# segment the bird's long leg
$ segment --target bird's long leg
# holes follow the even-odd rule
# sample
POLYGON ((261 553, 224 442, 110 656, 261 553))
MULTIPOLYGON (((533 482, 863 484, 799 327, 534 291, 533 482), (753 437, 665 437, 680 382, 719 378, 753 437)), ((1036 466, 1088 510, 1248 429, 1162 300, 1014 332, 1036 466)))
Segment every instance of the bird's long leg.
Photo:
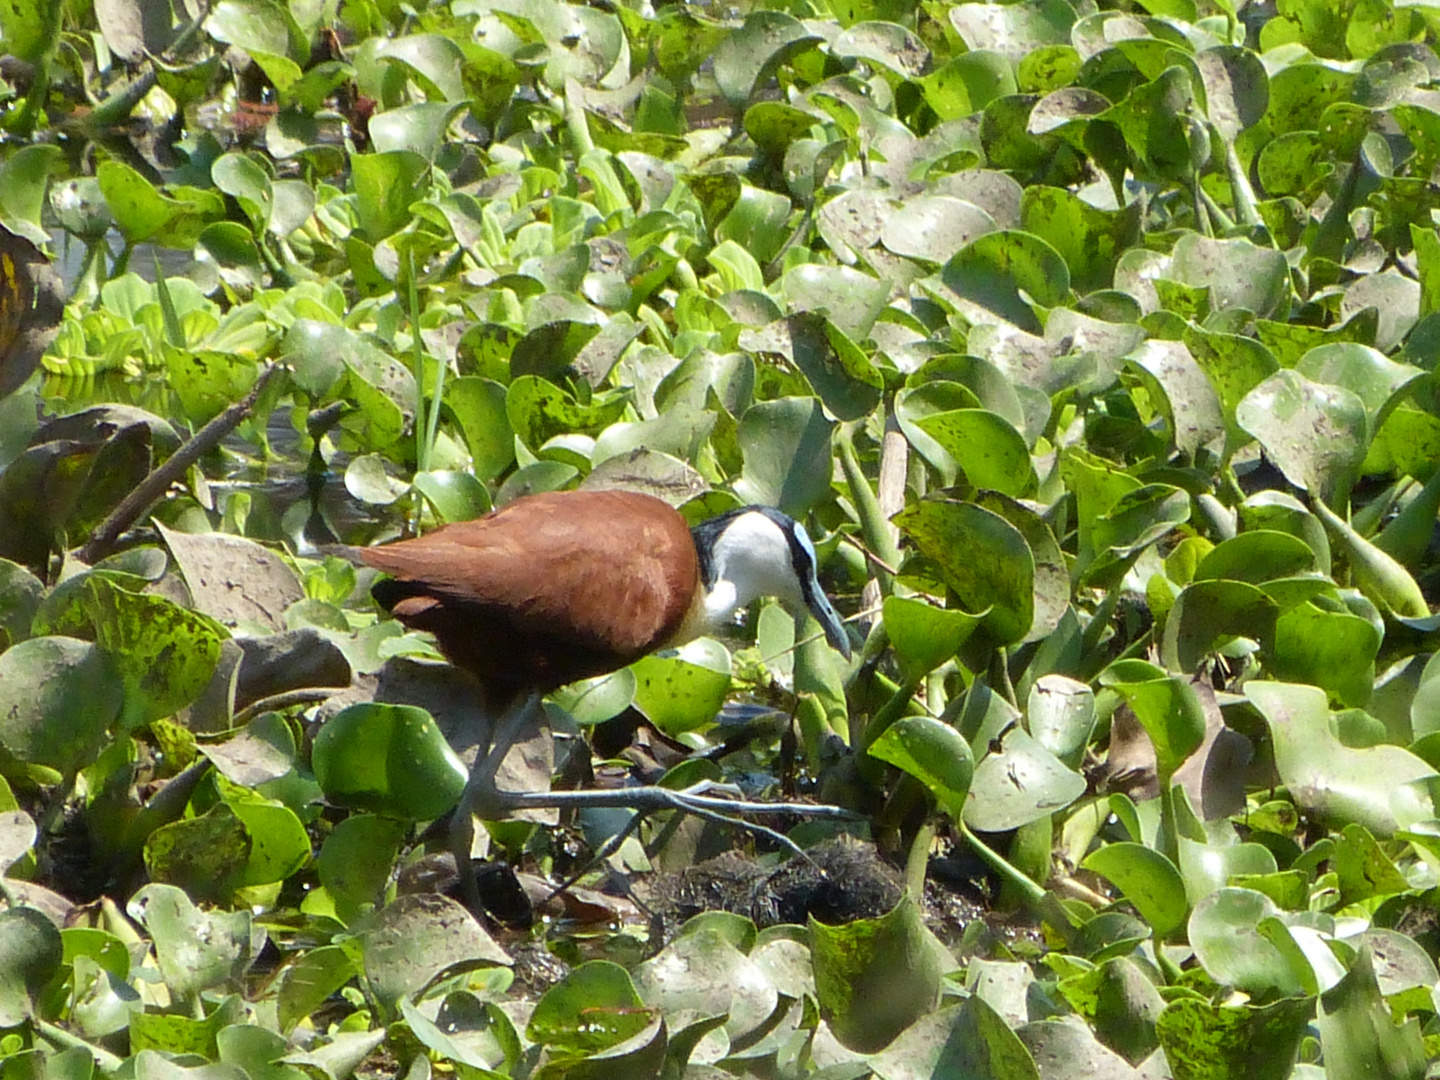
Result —
POLYGON ((474 817, 477 812, 487 820, 503 818, 509 808, 507 794, 497 791, 496 776, 509 750, 539 707, 539 694, 530 693, 513 700, 495 721, 488 748, 483 757, 477 756, 451 820, 449 839, 466 905, 474 912, 480 912, 482 907, 473 869, 471 854, 474 838, 474 817))

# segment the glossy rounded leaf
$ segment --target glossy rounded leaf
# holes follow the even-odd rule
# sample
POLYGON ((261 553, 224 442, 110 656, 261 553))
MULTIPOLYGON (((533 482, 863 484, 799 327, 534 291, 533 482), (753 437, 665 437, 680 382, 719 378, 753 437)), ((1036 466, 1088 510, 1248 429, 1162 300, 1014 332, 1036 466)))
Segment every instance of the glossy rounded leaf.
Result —
POLYGON ((1254 994, 1268 989, 1290 994, 1303 993, 1301 982, 1284 954, 1259 931, 1260 922, 1280 914, 1273 903, 1265 894, 1248 889, 1228 887, 1214 891, 1197 903, 1188 923, 1189 940, 1206 972, 1217 981, 1254 994))
POLYGON ((884 600, 883 617, 887 633, 904 677, 909 681, 915 681, 952 658, 982 620, 984 613, 974 615, 961 611, 942 609, 915 598, 892 596, 884 600))
POLYGON ((47 766, 68 775, 91 763, 99 751, 107 729, 122 708, 116 689, 117 673, 105 653, 92 644, 67 637, 39 637, 26 640, 0 654, 0 743, 8 754, 25 763, 47 766))
POLYGON ((1294 485, 1328 500, 1348 493, 1367 450, 1367 417, 1363 401, 1352 392, 1340 387, 1312 382, 1294 370, 1282 369, 1249 391, 1235 409, 1238 424, 1258 440, 1268 456, 1294 485))
POLYGON ((871 755, 898 767, 921 782, 946 812, 957 818, 963 812, 974 772, 974 762, 969 745, 955 729, 939 721, 926 717, 904 717, 883 732, 868 749, 871 755))
POLYGON ((1031 302, 1044 308, 1061 306, 1070 288, 1070 274, 1063 258, 1050 244, 1032 233, 1005 230, 982 235, 965 247, 946 263, 940 276, 945 286, 959 298, 1028 331, 1039 332, 1041 327, 1031 302))
POLYGON ((1038 821, 1068 806, 1085 793, 1086 781, 1078 771, 1068 767, 1035 738, 1021 728, 1013 727, 1000 737, 998 749, 993 748, 977 763, 964 813, 964 821, 970 828, 983 832, 1004 832, 1038 821))
POLYGON ((1009 422, 992 412, 982 409, 962 409, 934 414, 915 420, 916 425, 939 445, 965 473, 967 479, 976 487, 994 490, 1013 497, 1025 496, 1035 483, 1035 475, 1028 448, 1023 437, 1009 422))
POLYGON ((710 639, 703 638, 690 643, 674 653, 647 656, 630 666, 635 678, 634 698, 636 707, 659 729, 671 737, 713 724, 731 686, 729 653, 720 644, 710 639))
POLYGON ((60 968, 64 954, 61 933, 50 920, 36 908, 23 906, 0 911, 0 1026, 14 1027, 22 1024, 32 1016, 34 999, 60 968))
POLYGON ((1185 925, 1188 908, 1183 881, 1176 867, 1158 851, 1140 844, 1122 842, 1108 844, 1087 856, 1081 866, 1098 874, 1110 881, 1150 925, 1157 939, 1166 937, 1185 925))
POLYGON ((919 1018, 932 1011, 938 999, 941 983, 943 950, 925 927, 916 902, 906 894, 892 911, 880 917, 831 926, 810 918, 812 962, 819 1008, 835 1037, 845 1046, 862 1054, 882 1049, 919 1018))
POLYGON ((1046 674, 1036 680, 1029 693, 1025 714, 1026 727, 1038 742, 1070 768, 1078 767, 1096 721, 1095 692, 1085 684, 1060 674, 1046 674))
POLYGON ((973 612, 989 611, 984 617, 986 629, 998 643, 1007 644, 1023 640, 1031 628, 1034 616, 1035 561, 1023 534, 1001 516, 972 504, 932 499, 911 505, 893 519, 899 528, 912 539, 921 552, 936 563, 949 586, 955 590, 965 608, 973 612))
POLYGON ((1352 822, 1363 825, 1377 837, 1385 838, 1406 827, 1435 816, 1429 786, 1437 775, 1430 765, 1408 751, 1392 744, 1355 749, 1344 746, 1333 733, 1325 693, 1317 687, 1255 680, 1245 684, 1246 695, 1268 722, 1274 743, 1276 767, 1297 806, 1337 826, 1352 822))
POLYGON ((433 820, 455 805, 469 774, 426 711, 412 706, 363 703, 348 707, 329 719, 315 738, 312 754, 314 773, 327 799, 335 804, 415 821, 433 820))

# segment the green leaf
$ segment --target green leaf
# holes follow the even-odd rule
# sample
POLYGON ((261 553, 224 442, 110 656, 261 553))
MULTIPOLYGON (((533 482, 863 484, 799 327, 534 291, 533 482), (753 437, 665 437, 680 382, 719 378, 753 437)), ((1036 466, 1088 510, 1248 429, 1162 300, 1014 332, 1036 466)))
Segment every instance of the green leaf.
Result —
POLYGON ((454 805, 465 785, 468 773, 427 712, 414 706, 365 703, 349 706, 328 720, 315 739, 311 757, 315 775, 328 801, 341 805, 414 821, 431 821, 454 805))
POLYGON ((1167 937, 1184 925, 1189 910, 1182 877, 1174 865, 1159 852, 1140 844, 1123 842, 1109 844, 1088 855, 1081 866, 1109 880, 1136 909, 1150 925, 1157 939, 1167 937))
POLYGON ((643 658, 631 666, 635 681, 634 698, 636 707, 659 729, 672 737, 713 724, 731 687, 730 656, 723 646, 713 640, 702 638, 685 646, 673 655, 658 654, 643 658))
POLYGON ((1031 233, 1005 230, 982 235, 970 243, 946 263, 941 273, 941 281, 958 298, 1031 332, 1040 332, 1041 326, 1031 303, 1047 308, 1062 305, 1070 288, 1070 274, 1062 256, 1045 240, 1031 233))
POLYGON ((196 699, 214 674, 226 634, 213 620, 156 595, 131 593, 98 576, 92 576, 85 584, 84 605, 94 627, 97 645, 106 652, 118 673, 124 692, 121 725, 127 731, 173 714, 196 699))
POLYGON ((991 749, 978 762, 965 809, 964 824, 980 832, 1003 832, 1039 821, 1069 805, 1084 794, 1087 782, 1079 772, 1065 765, 1041 743, 1020 727, 1014 727, 990 742, 991 749))
POLYGON ((868 749, 870 754, 900 768, 924 784, 944 811, 958 819, 964 809, 974 771, 974 763, 968 743, 950 725, 925 717, 904 717, 884 731, 868 749))
POLYGON ((1236 407, 1236 420, 1243 429, 1255 437, 1292 484, 1329 502, 1343 502, 1355 480, 1368 444, 1365 404, 1352 392, 1341 387, 1314 383, 1295 371, 1281 370, 1254 387, 1236 407))
POLYGON ((1189 996, 1172 1001, 1156 1021, 1156 1034, 1176 1077, 1253 1078, 1257 1080, 1283 1080, 1292 1075, 1297 1054, 1314 1010, 1311 998, 1290 997, 1264 1005, 1222 1005, 1189 996))
POLYGON ((941 609, 916 598, 890 596, 883 601, 883 617, 886 629, 904 678, 908 682, 915 682, 954 656, 982 620, 984 613, 972 615, 962 611, 941 609))
POLYGON ((965 608, 983 615, 987 631, 1000 645, 1023 641, 1033 623, 1035 563, 1023 534, 999 515, 974 505, 931 498, 908 507, 894 518, 895 524, 912 539, 921 552, 936 563, 948 585, 955 590, 965 608))
POLYGON ((1388 1080, 1417 1080, 1426 1074, 1426 1053, 1418 1020, 1411 1018, 1397 1026, 1376 981, 1371 948, 1361 947, 1343 980, 1321 996, 1317 1025, 1328 1074, 1339 1076, 1364 1074, 1388 1080))
POLYGON ((64 953, 61 935, 49 918, 34 907, 22 906, 0 911, 0 1026, 13 1027, 22 1024, 32 1016, 35 998, 60 968, 64 953))
POLYGON ((798 520, 829 495, 831 476, 831 437, 834 424, 825 417, 819 400, 789 397, 754 404, 741 417, 735 433, 744 462, 741 475, 734 485, 737 495, 746 502, 774 506, 798 520))
POLYGON ((8 755, 23 763, 47 766, 68 776, 95 761, 110 723, 120 714, 121 700, 114 690, 117 674, 106 653, 94 645, 67 637, 45 637, 28 639, 0 654, 0 744, 8 755))
POLYGON ((625 969, 610 961, 594 960, 580 965, 547 990, 535 1006, 527 1025, 526 1036, 531 1041, 573 1054, 588 1054, 611 1048, 644 1030, 651 1022, 651 1014, 625 969))
POLYGON ((923 924, 917 904, 906 894, 892 911, 875 919, 864 919, 833 926, 810 919, 811 951, 817 997, 822 1015, 841 1044, 862 1054, 882 1049, 910 1025, 933 1009, 939 997, 943 957, 948 968, 948 956, 923 924))
POLYGON ((1400 747, 1388 745, 1353 750, 1341 744, 1332 731, 1324 692, 1314 687, 1256 680, 1246 684, 1246 694, 1268 722, 1274 743, 1276 767, 1297 806, 1339 826, 1352 821, 1364 826, 1375 836, 1390 837, 1396 830, 1433 817, 1433 797, 1428 789, 1437 774, 1424 761, 1400 747))

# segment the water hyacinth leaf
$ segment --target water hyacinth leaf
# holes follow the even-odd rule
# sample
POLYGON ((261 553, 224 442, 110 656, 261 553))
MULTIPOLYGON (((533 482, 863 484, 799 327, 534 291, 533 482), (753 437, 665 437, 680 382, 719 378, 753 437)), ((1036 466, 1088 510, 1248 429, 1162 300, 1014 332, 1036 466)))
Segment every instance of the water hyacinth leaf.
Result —
POLYGON ((780 11, 755 11, 748 16, 741 28, 724 37, 714 53, 715 78, 722 95, 734 106, 744 105, 762 80, 799 53, 823 41, 797 19, 780 11))
POLYGON ((552 693, 551 700, 566 711, 580 725, 592 725, 616 717, 633 703, 637 686, 637 676, 630 667, 608 675, 579 681, 552 693))
POLYGON ((907 440, 919 455, 938 473, 943 486, 953 486, 956 476, 957 466, 952 456, 920 426, 919 420, 929 416, 961 408, 981 408, 981 403, 974 391, 958 382, 941 379, 905 389, 896 394, 894 410, 896 419, 907 440))
MULTIPOLYGON (((869 337, 876 320, 890 298, 891 284, 848 267, 833 267, 804 263, 787 272, 780 282, 782 296, 790 310, 823 312, 834 326, 849 339, 862 340, 869 337)), ((857 351, 853 359, 847 358, 847 367, 859 374, 868 363, 863 353, 857 351)))
POLYGON ((1422 619, 1430 615, 1429 605, 1414 579, 1406 569, 1386 552, 1359 535, 1351 525, 1336 514, 1321 500, 1315 500, 1312 505, 1316 514, 1337 541, 1337 545, 1345 554, 1354 582, 1369 600, 1384 612, 1389 612, 1401 617, 1422 619))
POLYGON ((36 908, 23 906, 0 911, 0 1023, 9 1028, 22 1024, 32 1015, 34 999, 60 968, 65 953, 60 932, 50 920, 36 908))
POLYGON ((1220 400, 1205 372, 1195 360, 1183 342, 1147 340, 1129 358, 1131 368, 1150 392, 1152 403, 1163 415, 1177 449, 1193 461, 1199 450, 1217 440, 1225 431, 1225 418, 1220 400))
POLYGON ((791 397, 757 403, 745 411, 737 426, 736 437, 743 459, 741 475, 734 485, 736 493, 745 502, 774 506, 798 520, 804 518, 810 509, 829 495, 831 476, 831 439, 834 423, 826 418, 819 400, 811 398, 791 397))
POLYGON ((1127 1061, 1097 1039, 1088 1026, 1069 1019, 1034 1020, 1013 1029, 1035 1062, 1046 1061, 1048 1070, 1043 1074, 1048 1080, 1132 1080, 1136 1072, 1127 1061))
POLYGON ((1166 620, 1162 650, 1167 667, 1185 672, 1195 672, 1208 655, 1236 637, 1247 637, 1266 645, 1273 641, 1279 609, 1277 603, 1257 587, 1237 580, 1204 580, 1193 582, 1182 590, 1166 620))
POLYGON ((1293 577, 1319 570, 1313 549, 1301 539, 1291 534, 1271 529, 1251 529, 1219 543, 1202 558, 1193 573, 1194 580, 1229 580, 1258 585, 1278 579, 1293 577))
POLYGON ((85 583, 84 605, 93 625, 97 645, 107 652, 125 690, 121 726, 129 730, 168 716, 194 701, 207 685, 216 668, 226 632, 210 618, 180 606, 160 596, 127 591, 94 574, 85 583))
POLYGON ((929 790, 943 810, 958 819, 964 809, 974 773, 974 762, 969 745, 955 729, 939 721, 926 717, 904 717, 883 732, 869 748, 870 754, 898 767, 916 778, 929 790))
POLYGON ((1368 423, 1364 403, 1352 392, 1340 387, 1312 382, 1294 370, 1282 369, 1251 390, 1235 409, 1238 425, 1259 441, 1268 456, 1295 486, 1314 493, 1329 503, 1346 498, 1366 453, 1368 423))
POLYGON ((1260 121, 1265 114, 1269 101, 1268 79, 1264 66, 1254 53, 1233 45, 1222 45, 1197 52, 1194 59, 1205 88, 1206 115, 1225 140, 1232 141, 1243 131, 1260 121))
POLYGON ((395 858, 405 837, 405 824, 397 818, 358 813, 341 820, 324 840, 316 860, 320 883, 335 901, 338 914, 360 913, 365 905, 378 906, 389 881, 395 858))
POLYGON ((439 1059, 476 1071, 478 1075, 489 1075, 491 1070, 505 1067, 508 1047, 516 1037, 512 1026, 502 1018, 497 1020, 493 1006, 488 1008, 470 991, 458 991, 446 996, 433 1021, 419 1008, 403 997, 400 1002, 401 1015, 417 1039, 439 1059))
POLYGON ((1232 879, 1252 875, 1265 875, 1277 873, 1278 865, 1273 854, 1261 844, 1234 842, 1233 830, 1228 837, 1213 836, 1203 842, 1181 835, 1177 837, 1179 869, 1184 883, 1188 901, 1193 906, 1212 893, 1227 886, 1232 879))
POLYGON ((127 904, 127 914, 144 925, 152 939, 160 969, 172 994, 188 999, 204 991, 235 985, 249 968, 265 939, 265 932, 253 926, 249 910, 206 912, 195 906, 182 890, 172 885, 153 883, 142 888, 127 904))
POLYGON ((469 471, 447 470, 422 471, 415 474, 413 481, 414 489, 422 494, 434 509, 441 520, 447 523, 470 520, 481 516, 492 509, 489 494, 482 483, 469 471))
POLYGON ((1023 535, 1030 548, 1035 570, 1033 593, 1033 621, 1024 638, 1026 642, 1048 639, 1069 610, 1071 593, 1068 563, 1049 525, 1030 505, 995 491, 978 492, 974 500, 976 505, 1000 515, 1023 535))
POLYGON ((1256 1080, 1285 1080, 1292 1075, 1302 1040, 1314 1014, 1314 1000, 1305 996, 1286 997, 1262 1006, 1217 1004, 1189 996, 1172 1001, 1156 1021, 1156 1035, 1176 1077, 1244 1077, 1256 1080))
POLYGON ((217 188, 236 199, 246 216, 250 218, 253 230, 258 234, 268 228, 273 205, 273 190, 269 176, 262 167, 246 155, 232 152, 223 155, 211 165, 211 176, 217 188))
POLYGON ((1085 684, 1059 674, 1047 674, 1036 680, 1029 693, 1025 713, 1026 726, 1035 739, 1069 768, 1077 768, 1096 722, 1095 692, 1085 684))
POLYGON ((150 834, 144 844, 145 866, 152 880, 180 887, 197 899, 212 903, 222 903, 239 886, 243 871, 252 856, 254 842, 250 832, 228 804, 218 803, 202 815, 165 824, 150 834))
POLYGON ((1029 452, 1024 439, 1009 422, 992 412, 982 409, 962 409, 929 415, 915 421, 916 425, 936 442, 965 473, 966 478, 976 487, 993 490, 1015 497, 1026 495, 1036 480, 1029 452))
POLYGON ((1240 307, 1262 318, 1284 318, 1288 312, 1291 292, 1289 268, 1283 253, 1272 248, 1261 248, 1244 239, 1215 240, 1188 231, 1176 242, 1167 276, 1187 285, 1209 288, 1211 295, 1211 307, 1215 312, 1240 307))
POLYGON ((1102 675, 1101 681, 1121 695, 1140 721, 1155 748, 1158 769, 1162 777, 1169 777, 1203 742, 1206 726, 1204 709, 1190 681, 1183 676, 1169 676, 1141 681, 1125 681, 1123 677, 1129 670, 1116 665, 1102 675))
POLYGON ((1382 634, 1367 620, 1348 612, 1301 601, 1278 618, 1267 664, 1270 674, 1279 679, 1318 686, 1345 705, 1362 706, 1370 699, 1375 680, 1375 659, 1382 642, 1382 634))
POLYGON ((888 250, 896 254, 939 264, 945 263, 967 244, 979 236, 998 229, 994 219, 983 209, 961 199, 946 195, 922 195, 907 200, 895 211, 884 218, 880 233, 880 240, 888 250))
POLYGON ((673 653, 657 654, 643 658, 630 666, 635 678, 634 700, 636 707, 660 730, 672 736, 710 725, 715 719, 731 686, 730 656, 724 647, 712 639, 702 638, 688 644, 673 653))
POLYGON ((284 611, 305 596, 304 588, 291 565, 277 553, 245 538, 224 533, 192 534, 169 529, 156 521, 155 526, 183 576, 195 610, 225 624, 256 624, 276 632, 285 630, 284 611))
POLYGON ((623 396, 594 397, 586 405, 560 386, 538 376, 524 375, 513 380, 506 394, 506 415, 517 438, 533 451, 538 451, 552 438, 573 433, 595 436, 623 416, 627 403, 623 396))
POLYGON ((357 197, 356 206, 360 227, 368 241, 373 244, 390 237, 405 226, 411 219, 409 208, 422 194, 429 165, 425 158, 410 151, 401 150, 382 153, 353 154, 350 159, 354 186, 357 197))
POLYGON ((1070 274, 1062 256, 1046 241, 1031 233, 1003 230, 979 236, 947 262, 941 272, 941 282, 960 300, 971 305, 992 319, 977 318, 971 321, 990 321, 998 317, 1028 332, 1039 333, 1043 330, 1031 302, 1043 308, 1061 306, 1070 288, 1070 274))
MULTIPOLYGON (((858 419, 869 414, 878 402, 883 385, 880 374, 862 352, 822 315, 814 312, 802 312, 759 329, 743 331, 739 338, 740 347, 750 352, 778 354, 793 363, 804 375, 831 413, 842 421, 858 419)), ((854 305, 855 299, 851 292, 849 302, 854 305)))
POLYGON ((1173 863, 1158 851, 1138 843, 1123 842, 1109 844, 1088 855, 1081 866, 1109 880, 1135 908, 1153 930, 1157 938, 1167 937, 1184 925, 1189 910, 1183 879, 1173 863))
POLYGON ((447 967, 463 964, 473 968, 511 964, 511 958, 461 905, 440 894, 403 894, 379 911, 362 936, 365 977, 382 1006, 393 1009, 402 997, 417 992, 447 967))
POLYGON ((1001 516, 977 506, 949 500, 929 499, 909 506, 892 520, 940 570, 947 584, 955 591, 965 608, 972 612, 989 611, 984 617, 985 629, 999 645, 1022 641, 1033 625, 1035 562, 1023 534, 1001 516))
POLYGON ((469 774, 425 710, 412 706, 363 703, 347 707, 326 722, 315 739, 311 757, 315 775, 327 799, 335 804, 415 821, 431 821, 455 804, 469 774))
POLYGON ((770 1019, 779 1001, 777 989, 754 960, 715 929, 681 934, 656 956, 635 967, 635 988, 647 1005, 664 1015, 674 1015, 681 1010, 691 1010, 699 1016, 727 1015, 725 1030, 733 1044, 756 1032, 770 1019))
POLYGON ((954 962, 924 924, 917 903, 907 893, 889 913, 874 919, 863 919, 832 926, 810 917, 811 953, 817 997, 822 1015, 841 1044, 860 1053, 879 1051, 932 1009, 938 1000, 942 973, 954 962))
MULTIPOLYGON (((384 111, 370 118, 369 129, 375 149, 380 152, 409 151, 433 163, 437 154, 447 142, 450 124, 467 106, 464 101, 451 104, 442 102, 419 102, 384 111)), ((439 39, 450 45, 447 39, 439 39)))
POLYGON ((1016 726, 1005 732, 977 764, 964 810, 965 825, 980 832, 1002 832, 1038 821, 1069 805, 1084 794, 1087 782, 1079 772, 1068 767, 1025 730, 1016 726))
POLYGON ((500 383, 475 376, 464 376, 446 381, 444 406, 459 425, 471 456, 474 475, 482 482, 488 482, 501 474, 514 460, 515 454, 513 434, 506 411, 506 388, 500 383))
POLYGON ((169 246, 188 247, 194 244, 205 224, 205 207, 196 202, 177 200, 161 193, 139 172, 119 161, 110 158, 99 165, 96 174, 100 190, 118 228, 130 243, 153 241, 169 246))
POLYGON ((1332 732, 1325 692, 1312 686, 1254 680, 1246 684, 1246 694, 1268 723, 1274 743, 1276 767, 1296 806, 1336 825, 1357 822, 1377 837, 1388 838, 1398 830, 1434 816, 1434 797, 1430 789, 1438 774, 1425 762, 1405 749, 1389 745, 1352 749, 1343 745, 1332 732))
POLYGON ((1273 353, 1262 342, 1241 335, 1207 331, 1192 324, 1186 328, 1183 340, 1195 362, 1204 372, 1219 398, 1225 421, 1227 440, 1226 451, 1229 455, 1252 438, 1241 428, 1236 415, 1238 405, 1250 391, 1278 370, 1279 365, 1273 353))
POLYGON ((33 847, 37 834, 35 822, 25 811, 17 809, 0 811, 0 876, 6 875, 12 866, 25 856, 33 847))
POLYGON ((531 1014, 525 1034, 531 1041, 574 1054, 590 1054, 613 1047, 638 1034, 650 1024, 652 1015, 625 969, 610 961, 593 960, 574 968, 542 996, 531 1014))
POLYGON ((1083 568, 1082 580, 1099 584, 1115 578, 1127 569, 1133 557, 1190 518, 1191 500, 1185 491, 1166 484, 1148 484, 1121 495, 1109 508, 1091 521, 1088 532, 1089 547, 1094 553, 1094 562, 1087 562, 1083 555, 1077 562, 1077 568, 1083 568))
POLYGON ((897 1080, 921 1080, 934 1077, 989 1077, 995 1080, 1040 1080, 1041 1074, 1023 1043, 1002 1015, 981 997, 971 996, 958 1005, 937 1010, 922 1017, 873 1058, 876 1074, 897 1080))
POLYGON ((1100 976, 1097 988, 1094 1021, 1096 1034, 1128 1060, 1143 1060, 1156 1048, 1155 1021, 1165 1004, 1156 985, 1139 964, 1126 955, 1106 958, 1099 970, 1100 976))
POLYGON ((1377 984, 1371 950, 1367 947, 1359 950, 1341 983, 1322 994, 1316 1023, 1325 1057, 1327 1075, 1359 1075, 1362 1071, 1389 1080, 1425 1076, 1427 1056, 1418 1020, 1411 1018, 1398 1025, 1394 1023, 1390 1009, 1377 984))
POLYGON ((0 742, 7 754, 22 762, 49 767, 67 775, 90 764, 99 752, 108 727, 120 712, 121 702, 113 687, 118 676, 106 653, 92 644, 67 637, 36 637, 23 642, 0 654, 0 742))
POLYGON ((1077 292, 1087 293, 1111 286, 1115 263, 1126 248, 1132 245, 1139 232, 1140 208, 1136 202, 1118 211, 1103 210, 1093 206, 1069 191, 1057 187, 1034 186, 1026 188, 1021 204, 1021 219, 1024 228, 1045 240, 1063 257, 1068 267, 1073 285, 1077 292))
POLYGON ((1373 436, 1416 381, 1425 375, 1420 368, 1391 361, 1378 350, 1356 343, 1333 343, 1309 350, 1295 366, 1295 370, 1313 382, 1340 386, 1356 394, 1364 404, 1369 422, 1369 432, 1373 436))
POLYGON ((915 682, 953 657, 981 621, 984 613, 974 615, 961 611, 941 609, 917 598, 890 596, 883 603, 883 620, 905 681, 915 682))

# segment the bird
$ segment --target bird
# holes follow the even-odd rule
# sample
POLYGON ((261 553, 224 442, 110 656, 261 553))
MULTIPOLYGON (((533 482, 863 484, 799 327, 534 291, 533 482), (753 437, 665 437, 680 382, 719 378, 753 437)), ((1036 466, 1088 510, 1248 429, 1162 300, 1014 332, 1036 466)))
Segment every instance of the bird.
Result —
POLYGON ((631 789, 627 792, 500 792, 494 774, 546 694, 569 683, 610 673, 650 654, 720 630, 757 597, 773 596, 795 616, 813 615, 831 646, 848 660, 852 649, 841 618, 818 581, 816 551, 803 525, 776 509, 756 505, 739 507, 690 527, 676 508, 652 495, 627 490, 570 490, 521 496, 481 518, 445 525, 423 536, 350 550, 351 556, 382 573, 370 590, 378 605, 408 628, 431 633, 443 657, 479 682, 493 719, 490 750, 477 757, 451 823, 451 844, 467 899, 473 886, 470 857, 475 812, 491 820, 521 806, 624 805, 652 809, 661 804, 715 817, 717 803, 732 808, 740 804, 697 796, 677 801, 668 789, 631 789))

